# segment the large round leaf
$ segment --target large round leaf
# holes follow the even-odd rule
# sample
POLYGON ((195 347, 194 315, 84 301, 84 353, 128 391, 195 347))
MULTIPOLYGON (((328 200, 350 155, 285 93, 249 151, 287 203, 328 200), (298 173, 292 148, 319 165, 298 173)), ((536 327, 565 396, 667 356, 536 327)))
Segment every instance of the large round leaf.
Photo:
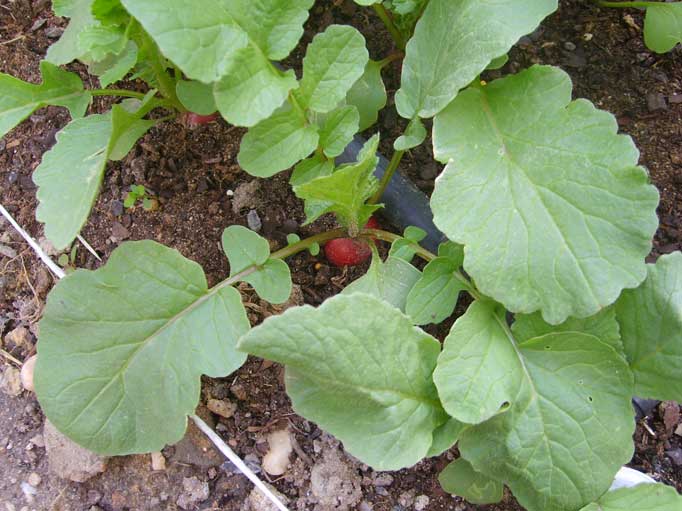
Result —
POLYGON ((547 323, 562 323, 568 316, 587 317, 615 301, 623 288, 637 287, 646 276, 644 257, 648 254, 657 224, 656 207, 659 198, 645 171, 637 166, 638 152, 630 138, 618 134, 614 116, 598 110, 586 100, 571 101, 571 81, 559 68, 538 66, 480 88, 471 88, 462 93, 435 119, 434 146, 437 159, 449 163, 437 182, 431 201, 435 223, 450 239, 466 246, 464 267, 484 293, 495 298, 512 311, 528 313, 540 310, 547 323))
POLYGON ((199 399, 201 375, 225 376, 241 366, 246 357, 235 350, 236 340, 250 328, 238 291, 228 286, 219 286, 209 290, 201 267, 172 250, 151 241, 125 243, 114 251, 106 265, 96 271, 79 270, 60 281, 51 293, 41 322, 35 382, 37 394, 43 410, 54 425, 73 440, 94 451, 107 454, 123 454, 156 451, 179 440, 184 435, 187 415, 193 413, 199 399))

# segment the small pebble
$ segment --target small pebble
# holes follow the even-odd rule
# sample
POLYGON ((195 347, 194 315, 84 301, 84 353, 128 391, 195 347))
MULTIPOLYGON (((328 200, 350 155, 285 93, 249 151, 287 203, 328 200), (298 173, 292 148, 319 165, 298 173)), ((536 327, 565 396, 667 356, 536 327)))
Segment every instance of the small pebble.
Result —
POLYGON ((12 248, 8 246, 0 244, 0 255, 8 258, 11 259, 15 258, 17 255, 17 251, 12 248))
POLYGON ((124 211, 124 207, 122 202, 118 200, 112 200, 110 204, 110 212, 113 216, 117 216, 118 217, 123 215, 124 211))
POLYGON ((394 479, 391 475, 386 473, 381 473, 383 474, 378 474, 374 479, 374 485, 377 487, 384 487, 389 486, 393 483, 394 479))
POLYGON ((651 92, 647 94, 646 99, 648 109, 650 112, 661 111, 667 110, 668 108, 666 100, 663 94, 655 92, 651 92))
POLYGON ((162 471, 166 469, 166 460, 161 452, 151 452, 151 460, 152 470, 157 471, 162 471))
POLYGON ((576 50, 576 46, 573 42, 567 41, 564 44, 564 48, 568 51, 574 51, 576 50))
POLYGON ((293 450, 289 429, 285 429, 272 432, 267 437, 269 446, 269 450, 263 459, 262 466, 267 473, 274 476, 279 476, 285 473, 289 465, 289 458, 293 450))
POLYGON ((677 448, 670 450, 666 451, 666 455, 669 457, 675 466, 682 466, 682 448, 677 448))
POLYGON ((424 495, 418 495, 415 500, 414 507, 416 511, 422 511, 426 509, 429 504, 430 500, 428 496, 424 495))
POLYGON ((256 210, 250 210, 247 216, 247 222, 249 229, 255 232, 259 232, 262 227, 262 223, 260 218, 256 210))
POLYGON ((35 390, 34 385, 34 370, 37 359, 37 355, 33 355, 26 360, 21 368, 20 377, 22 385, 26 390, 32 392, 35 390))
POLYGON ((207 407, 211 412, 224 418, 228 418, 232 417, 237 409, 237 405, 229 401, 220 400, 214 399, 209 399, 207 403, 207 407))
POLYGON ((35 472, 32 472, 27 479, 27 482, 31 485, 35 487, 39 486, 41 484, 42 480, 41 476, 35 472))

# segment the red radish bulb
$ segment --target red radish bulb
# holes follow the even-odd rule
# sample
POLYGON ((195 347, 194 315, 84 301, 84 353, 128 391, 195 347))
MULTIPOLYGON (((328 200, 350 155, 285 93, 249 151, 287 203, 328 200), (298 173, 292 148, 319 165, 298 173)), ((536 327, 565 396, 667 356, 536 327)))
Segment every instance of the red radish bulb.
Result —
POLYGON ((365 262, 371 255, 371 250, 367 243, 359 239, 347 238, 337 238, 326 243, 324 247, 325 254, 328 260, 337 267, 350 266, 354 266, 365 262))
POLYGON ((192 128, 196 127, 200 125, 207 124, 215 121, 219 118, 219 114, 216 112, 212 114, 206 115, 202 115, 191 112, 187 112, 181 115, 183 116, 182 120, 188 127, 192 128))

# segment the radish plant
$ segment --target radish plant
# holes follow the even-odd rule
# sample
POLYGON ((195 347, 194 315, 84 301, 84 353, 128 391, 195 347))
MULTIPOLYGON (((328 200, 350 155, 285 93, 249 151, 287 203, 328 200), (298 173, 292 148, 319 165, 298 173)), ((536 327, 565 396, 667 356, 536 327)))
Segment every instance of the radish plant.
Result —
POLYGON ((290 182, 310 221, 334 212, 341 228, 291 243, 272 254, 267 241, 244 227, 230 226, 221 239, 231 275, 210 289, 200 266, 154 241, 123 242, 98 271, 75 271, 52 289, 41 323, 35 386, 44 412, 61 431, 89 449, 108 454, 148 453, 180 439, 199 400, 201 374, 222 378, 239 368, 249 353, 285 364, 287 391, 297 412, 341 439, 349 452, 377 470, 398 470, 457 446, 461 456, 439 476, 443 487, 476 503, 498 502, 505 484, 529 511, 623 509, 638 501, 652 510, 679 509, 681 499, 673 489, 651 486, 606 493, 618 469, 632 458, 634 429, 633 396, 682 401, 682 253, 645 263, 657 225, 658 192, 650 183, 631 138, 618 133, 615 118, 584 99, 573 100, 570 77, 555 66, 536 66, 485 84, 481 72, 502 66, 512 45, 557 9, 557 0, 356 0, 375 11, 395 39, 396 53, 371 60, 361 33, 351 26, 330 25, 307 46, 301 77, 272 63, 286 58, 298 43, 313 0, 63 0, 54 4, 58 14, 72 17, 69 26, 42 63, 43 85, 30 85, 5 75, 0 78, 0 125, 3 135, 35 109, 48 104, 68 107, 74 117, 34 174, 47 235, 59 248, 69 244, 85 222, 108 160, 121 159, 149 128, 179 113, 207 123, 217 110, 229 123, 248 128, 237 157, 244 171, 263 179, 293 167, 290 182), (381 196, 405 153, 425 141, 431 124, 434 158, 446 165, 430 200, 435 222, 448 239, 433 254, 419 244, 426 233, 412 226, 402 236, 382 230, 370 218, 382 207, 381 196), (264 300, 281 304, 290 298, 291 278, 286 257, 324 245, 329 259, 340 266, 373 257, 368 273, 318 307, 294 307, 252 329, 235 284, 247 281, 264 300), (402 58, 402 80, 393 102, 407 124, 382 179, 375 178, 379 135, 369 138, 353 163, 338 165, 335 160, 358 132, 371 128, 388 100, 381 69, 402 58), (75 59, 85 62, 105 87, 131 73, 151 86, 146 94, 117 89, 84 90, 80 77, 57 67, 75 59), (463 292, 474 301, 452 327, 443 345, 420 327, 451 317, 463 292), (109 113, 83 116, 93 95, 125 96, 109 113), (374 244, 391 242, 388 258, 382 261, 374 244), (427 263, 420 271, 415 257, 427 263))

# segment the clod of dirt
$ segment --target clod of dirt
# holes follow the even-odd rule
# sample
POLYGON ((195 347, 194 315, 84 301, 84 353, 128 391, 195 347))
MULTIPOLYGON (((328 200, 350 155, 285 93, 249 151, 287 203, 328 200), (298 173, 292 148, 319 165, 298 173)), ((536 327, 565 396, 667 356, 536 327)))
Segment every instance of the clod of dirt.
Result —
POLYGON ((20 378, 23 388, 30 392, 34 392, 34 370, 37 359, 37 355, 33 355, 26 360, 23 365, 20 372, 20 378))
POLYGON ((232 417, 237 409, 237 405, 229 401, 223 400, 213 399, 209 399, 207 403, 207 408, 213 413, 224 418, 228 418, 232 417))
POLYGON ((5 393, 11 397, 16 397, 20 395, 22 391, 21 379, 19 370, 11 366, 6 366, 0 378, 0 388, 5 393))
POLYGON ((240 184, 234 191, 232 198, 232 209, 235 214, 240 214, 242 209, 251 208, 257 205, 259 202, 258 192, 260 188, 260 182, 257 180, 253 180, 249 182, 240 184))
MULTIPOLYGON (((207 468, 220 466, 224 460, 222 456, 215 448, 211 442, 192 421, 189 421, 187 431, 183 439, 174 446, 175 451, 171 458, 173 462, 184 464, 189 464, 203 468, 207 468)), ((196 413, 210 426, 214 428, 215 422, 205 408, 199 408, 196 413)))
POLYGON ((195 505, 208 499, 210 491, 208 483, 200 480, 196 477, 191 477, 189 478, 183 478, 183 485, 184 491, 178 498, 176 502, 179 507, 186 510, 194 509, 195 505))
POLYGON ((61 478, 77 482, 84 482, 105 470, 108 458, 96 454, 76 444, 61 433, 46 418, 43 433, 50 471, 61 478))
POLYGON ((153 471, 162 471, 166 469, 166 460, 164 456, 161 452, 152 452, 150 456, 151 456, 151 465, 153 471))
POLYGON ((338 448, 332 445, 323 446, 323 459, 314 465, 310 474, 312 499, 316 502, 315 511, 345 511, 357 506, 362 499, 361 478, 356 469, 351 465, 351 461, 346 457, 342 457, 338 448))
POLYGON ((247 215, 247 224, 250 229, 255 232, 260 232, 262 227, 262 222, 256 210, 250 210, 247 215))
MULTIPOLYGON (((241 511, 278 511, 278 509, 272 501, 262 493, 259 489, 254 487, 245 501, 242 506, 241 511)), ((271 486, 265 483, 272 492, 284 505, 288 505, 288 500, 286 497, 271 486)))
POLYGON ((430 501, 429 497, 425 495, 420 495, 416 497, 414 504, 415 511, 421 511, 426 510, 428 506, 430 501))
POLYGON ((289 458, 293 450, 293 447, 289 430, 285 429, 272 432, 267 437, 269 446, 269 450, 263 459, 262 468, 269 474, 275 476, 283 475, 286 471, 289 465, 289 458))
POLYGON ((17 327, 8 333, 5 337, 5 343, 8 344, 13 345, 16 347, 27 347, 31 345, 31 335, 28 329, 24 327, 17 327))

